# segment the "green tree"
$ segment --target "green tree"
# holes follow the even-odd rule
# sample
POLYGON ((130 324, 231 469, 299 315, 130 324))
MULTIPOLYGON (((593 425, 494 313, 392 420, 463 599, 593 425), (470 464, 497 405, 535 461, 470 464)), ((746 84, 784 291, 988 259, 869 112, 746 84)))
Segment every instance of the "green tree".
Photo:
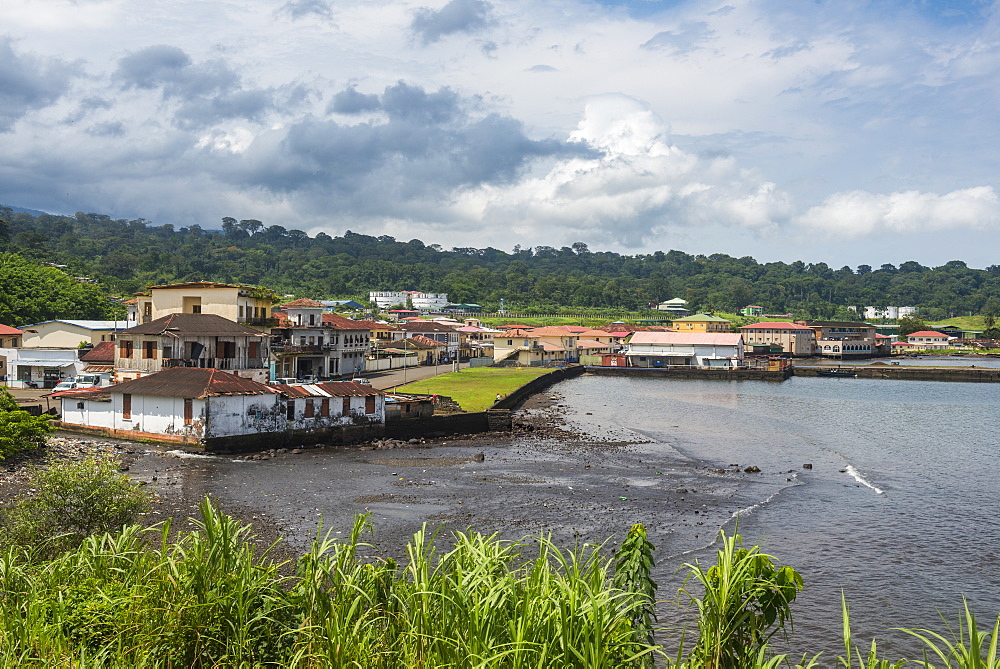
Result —
POLYGON ((914 316, 907 316, 899 319, 897 322, 899 326, 899 336, 904 337, 910 334, 927 329, 927 324, 922 320, 914 316))
MULTIPOLYGON (((0 460, 4 459, 23 450, 44 446, 46 442, 46 435, 54 429, 49 421, 50 416, 34 416, 26 411, 18 410, 0 410, 0 460)), ((9 393, 4 392, 9 398, 9 393)))

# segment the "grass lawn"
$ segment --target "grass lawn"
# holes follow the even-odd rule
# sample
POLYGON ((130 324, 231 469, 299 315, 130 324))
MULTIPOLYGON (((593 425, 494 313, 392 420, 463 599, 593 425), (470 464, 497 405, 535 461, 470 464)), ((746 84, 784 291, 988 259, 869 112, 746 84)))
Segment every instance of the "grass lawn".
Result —
POLYGON ((472 412, 486 410, 495 402, 497 394, 506 395, 532 380, 553 370, 544 368, 502 368, 481 367, 465 369, 402 386, 397 389, 401 393, 437 394, 451 397, 466 411, 472 412))

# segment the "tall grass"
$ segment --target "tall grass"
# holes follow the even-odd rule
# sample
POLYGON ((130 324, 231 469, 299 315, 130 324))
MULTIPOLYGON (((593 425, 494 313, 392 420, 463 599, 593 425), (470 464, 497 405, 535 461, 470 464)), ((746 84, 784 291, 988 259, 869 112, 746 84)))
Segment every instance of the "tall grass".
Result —
POLYGON ((131 526, 119 533, 87 537, 79 547, 49 561, 34 561, 29 552, 9 547, 0 557, 0 656, 19 666, 158 667, 270 666, 333 667, 639 667, 660 650, 633 627, 637 609, 650 604, 644 596, 614 587, 613 557, 606 557, 601 546, 562 551, 542 536, 533 560, 524 555, 527 544, 474 533, 457 533, 452 550, 436 556, 435 535, 424 527, 410 542, 405 570, 390 560, 370 560, 361 556, 368 519, 359 517, 347 541, 318 537, 297 563, 295 577, 280 576, 280 565, 267 555, 254 555, 248 528, 205 502, 197 528, 168 542, 168 526, 150 531, 131 526))

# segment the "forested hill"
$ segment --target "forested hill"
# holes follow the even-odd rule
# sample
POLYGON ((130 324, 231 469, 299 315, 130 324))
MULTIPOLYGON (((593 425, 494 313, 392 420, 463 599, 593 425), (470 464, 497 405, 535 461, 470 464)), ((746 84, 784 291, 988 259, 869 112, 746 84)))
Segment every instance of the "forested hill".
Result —
POLYGON ((223 219, 220 230, 152 224, 144 220, 116 220, 104 215, 79 213, 74 216, 33 215, 0 207, 0 249, 40 263, 63 264, 68 275, 94 278, 107 292, 126 296, 151 284, 206 280, 262 285, 284 294, 322 298, 348 298, 366 302, 369 290, 409 289, 448 293, 453 302, 473 302, 494 308, 503 297, 509 309, 601 308, 634 309, 677 296, 687 299, 693 308, 730 312, 749 303, 763 305, 767 311, 819 318, 844 317, 846 305, 915 305, 932 318, 1000 311, 1000 265, 975 270, 956 260, 932 269, 913 262, 893 265, 832 268, 823 263, 759 263, 750 257, 735 258, 725 255, 695 256, 675 250, 644 255, 627 255, 589 250, 582 242, 569 247, 502 250, 467 248, 444 249, 415 240, 400 242, 389 236, 374 237, 346 231, 342 236, 315 235, 253 220, 223 219))

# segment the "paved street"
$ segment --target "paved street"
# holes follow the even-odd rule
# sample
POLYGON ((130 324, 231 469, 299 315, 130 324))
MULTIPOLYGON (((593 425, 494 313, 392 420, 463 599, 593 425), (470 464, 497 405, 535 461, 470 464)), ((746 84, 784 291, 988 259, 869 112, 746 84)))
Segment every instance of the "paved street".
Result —
MULTIPOLYGON (((404 370, 397 370, 382 372, 374 372, 367 375, 374 388, 382 390, 390 389, 403 384, 429 378, 454 371, 456 366, 452 364, 443 364, 435 366, 420 366, 408 368, 404 370)), ((461 368, 467 368, 468 364, 464 364, 461 368)))

